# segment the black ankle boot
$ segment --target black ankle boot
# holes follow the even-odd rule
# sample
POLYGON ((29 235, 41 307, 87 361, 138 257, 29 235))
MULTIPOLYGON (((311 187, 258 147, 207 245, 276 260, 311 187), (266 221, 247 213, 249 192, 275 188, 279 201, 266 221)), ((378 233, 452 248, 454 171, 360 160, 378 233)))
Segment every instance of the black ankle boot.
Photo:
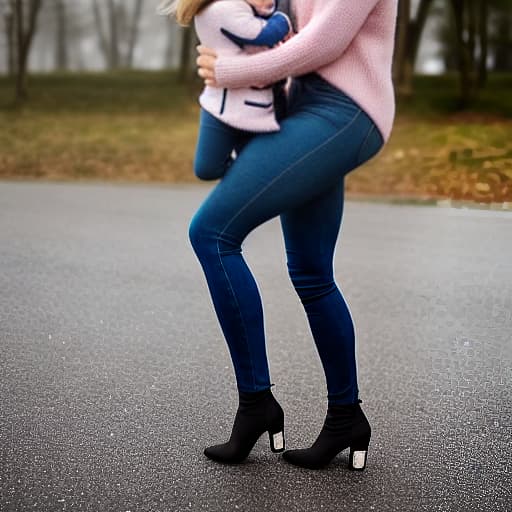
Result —
POLYGON ((371 429, 369 423, 360 406, 361 400, 354 404, 344 405, 329 405, 326 418, 322 429, 318 437, 312 446, 307 449, 290 450, 283 453, 283 458, 294 465, 310 469, 319 469, 325 466, 337 455, 346 448, 350 446, 349 468, 355 470, 363 470, 366 465, 367 453, 371 435, 371 429))
POLYGON ((272 452, 281 452, 285 449, 284 432, 284 413, 278 402, 273 396, 270 389, 253 393, 239 392, 239 405, 229 441, 226 443, 206 448, 204 452, 207 457, 218 462, 233 464, 242 462, 249 454, 254 445, 263 433, 269 432, 270 445, 272 452))

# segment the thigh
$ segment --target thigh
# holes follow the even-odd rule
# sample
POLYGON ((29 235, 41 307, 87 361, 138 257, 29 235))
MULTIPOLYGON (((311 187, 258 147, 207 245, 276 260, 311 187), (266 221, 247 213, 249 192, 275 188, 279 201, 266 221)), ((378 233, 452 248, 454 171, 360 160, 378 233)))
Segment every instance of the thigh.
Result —
POLYGON ((239 145, 241 137, 240 131, 220 121, 203 109, 201 109, 199 127, 199 132, 194 161, 194 166, 197 176, 203 179, 208 178, 220 178, 224 173, 230 160, 231 152, 239 145))
POLYGON ((218 234, 240 243, 251 230, 267 220, 288 211, 296 209, 337 187, 344 175, 358 165, 357 161, 359 150, 369 130, 369 119, 359 109, 350 111, 350 115, 340 116, 340 121, 334 124, 330 118, 322 116, 320 111, 299 111, 282 121, 280 132, 257 135, 251 139, 198 211, 197 216, 218 234))

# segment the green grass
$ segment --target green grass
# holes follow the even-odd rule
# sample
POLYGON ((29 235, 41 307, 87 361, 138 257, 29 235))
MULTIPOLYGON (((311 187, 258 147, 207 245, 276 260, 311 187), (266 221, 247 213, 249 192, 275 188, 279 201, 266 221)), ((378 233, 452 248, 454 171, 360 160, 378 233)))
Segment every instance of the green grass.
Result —
MULTIPOLYGON (((175 74, 168 72, 135 72, 36 75, 29 77, 30 99, 22 106, 13 104, 13 81, 0 76, 0 178, 85 179, 98 179, 132 181, 193 181, 192 160, 197 132, 199 83, 189 86, 178 85, 175 74)), ((398 103, 396 124, 391 140, 379 156, 348 177, 347 190, 354 195, 390 195, 402 197, 447 197, 485 201, 512 201, 512 74, 490 77, 488 88, 481 93, 468 111, 457 110, 457 77, 416 77, 414 97, 398 103)))
POLYGON ((440 116, 462 116, 470 114, 480 114, 486 116, 495 116, 512 119, 512 77, 512 73, 508 74, 490 74, 487 87, 478 91, 470 106, 466 109, 461 110, 458 95, 459 84, 457 75, 449 74, 442 76, 416 76, 414 80, 413 95, 410 99, 402 98, 398 99, 397 111, 398 115, 411 115, 428 119, 434 119, 440 116))
MULTIPOLYGON (((4 76, 0 76, 0 112, 12 111, 16 112, 25 111, 58 113, 67 112, 157 112, 174 111, 188 101, 194 101, 200 89, 200 83, 196 82, 191 86, 184 86, 177 83, 176 73, 167 71, 156 72, 136 71, 121 71, 106 73, 62 73, 40 74, 29 76, 29 86, 30 98, 24 107, 14 106, 13 81, 4 76)), ((455 74, 444 76, 416 76, 414 82, 414 94, 410 99, 399 99, 397 111, 399 115, 412 115, 430 118, 459 113, 457 93, 458 87, 458 78, 455 74)), ((490 75, 488 87, 479 92, 468 112, 512 118, 512 73, 504 74, 490 75)))
POLYGON ((172 72, 121 71, 108 73, 61 73, 41 74, 29 76, 28 84, 29 98, 23 107, 15 105, 12 80, 0 76, 0 111, 17 113, 32 112, 57 114, 73 112, 84 113, 136 113, 176 111, 196 97, 200 85, 196 83, 190 88, 178 84, 176 74, 172 72))

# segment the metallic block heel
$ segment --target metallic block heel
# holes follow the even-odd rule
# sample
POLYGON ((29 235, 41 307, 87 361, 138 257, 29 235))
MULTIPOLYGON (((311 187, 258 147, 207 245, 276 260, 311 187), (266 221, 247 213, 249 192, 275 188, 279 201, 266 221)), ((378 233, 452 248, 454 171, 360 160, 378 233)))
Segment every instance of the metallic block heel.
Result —
POLYGON ((367 451, 363 450, 355 450, 351 449, 350 452, 349 469, 354 470, 361 471, 365 469, 367 456, 367 451))
POLYGON ((285 448, 284 430, 281 430, 276 433, 269 432, 270 447, 272 452, 277 453, 283 452, 285 448))
POLYGON ((350 447, 349 462, 349 469, 358 471, 362 471, 365 469, 367 460, 368 448, 370 437, 365 437, 364 439, 360 439, 355 441, 350 447))

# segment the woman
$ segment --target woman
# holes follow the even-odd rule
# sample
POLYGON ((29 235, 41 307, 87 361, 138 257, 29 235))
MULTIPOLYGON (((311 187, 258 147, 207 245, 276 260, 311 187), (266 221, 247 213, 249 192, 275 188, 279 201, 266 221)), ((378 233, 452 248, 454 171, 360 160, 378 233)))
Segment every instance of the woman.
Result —
POLYGON ((265 85, 289 76, 293 77, 288 102, 288 112, 279 132, 258 135, 251 139, 197 212, 190 225, 190 240, 204 270, 217 315, 229 348, 235 371, 239 396, 239 405, 229 442, 205 449, 207 457, 220 462, 233 463, 244 461, 260 435, 269 431, 272 451, 284 450, 283 411, 272 394, 265 347, 262 307, 255 281, 241 254, 241 243, 252 230, 273 217, 280 216, 286 249, 289 275, 304 307, 326 376, 328 404, 324 427, 310 448, 286 451, 283 455, 287 461, 298 466, 315 469, 325 466, 342 450, 350 448, 350 469, 365 469, 371 427, 359 404, 355 355, 354 328, 349 310, 333 278, 333 255, 342 217, 345 175, 374 156, 389 137, 394 115, 394 100, 391 71, 397 0, 294 0, 292 8, 299 33, 280 46, 257 55, 217 56, 211 49, 199 47, 199 74, 209 86, 233 88, 265 85))

